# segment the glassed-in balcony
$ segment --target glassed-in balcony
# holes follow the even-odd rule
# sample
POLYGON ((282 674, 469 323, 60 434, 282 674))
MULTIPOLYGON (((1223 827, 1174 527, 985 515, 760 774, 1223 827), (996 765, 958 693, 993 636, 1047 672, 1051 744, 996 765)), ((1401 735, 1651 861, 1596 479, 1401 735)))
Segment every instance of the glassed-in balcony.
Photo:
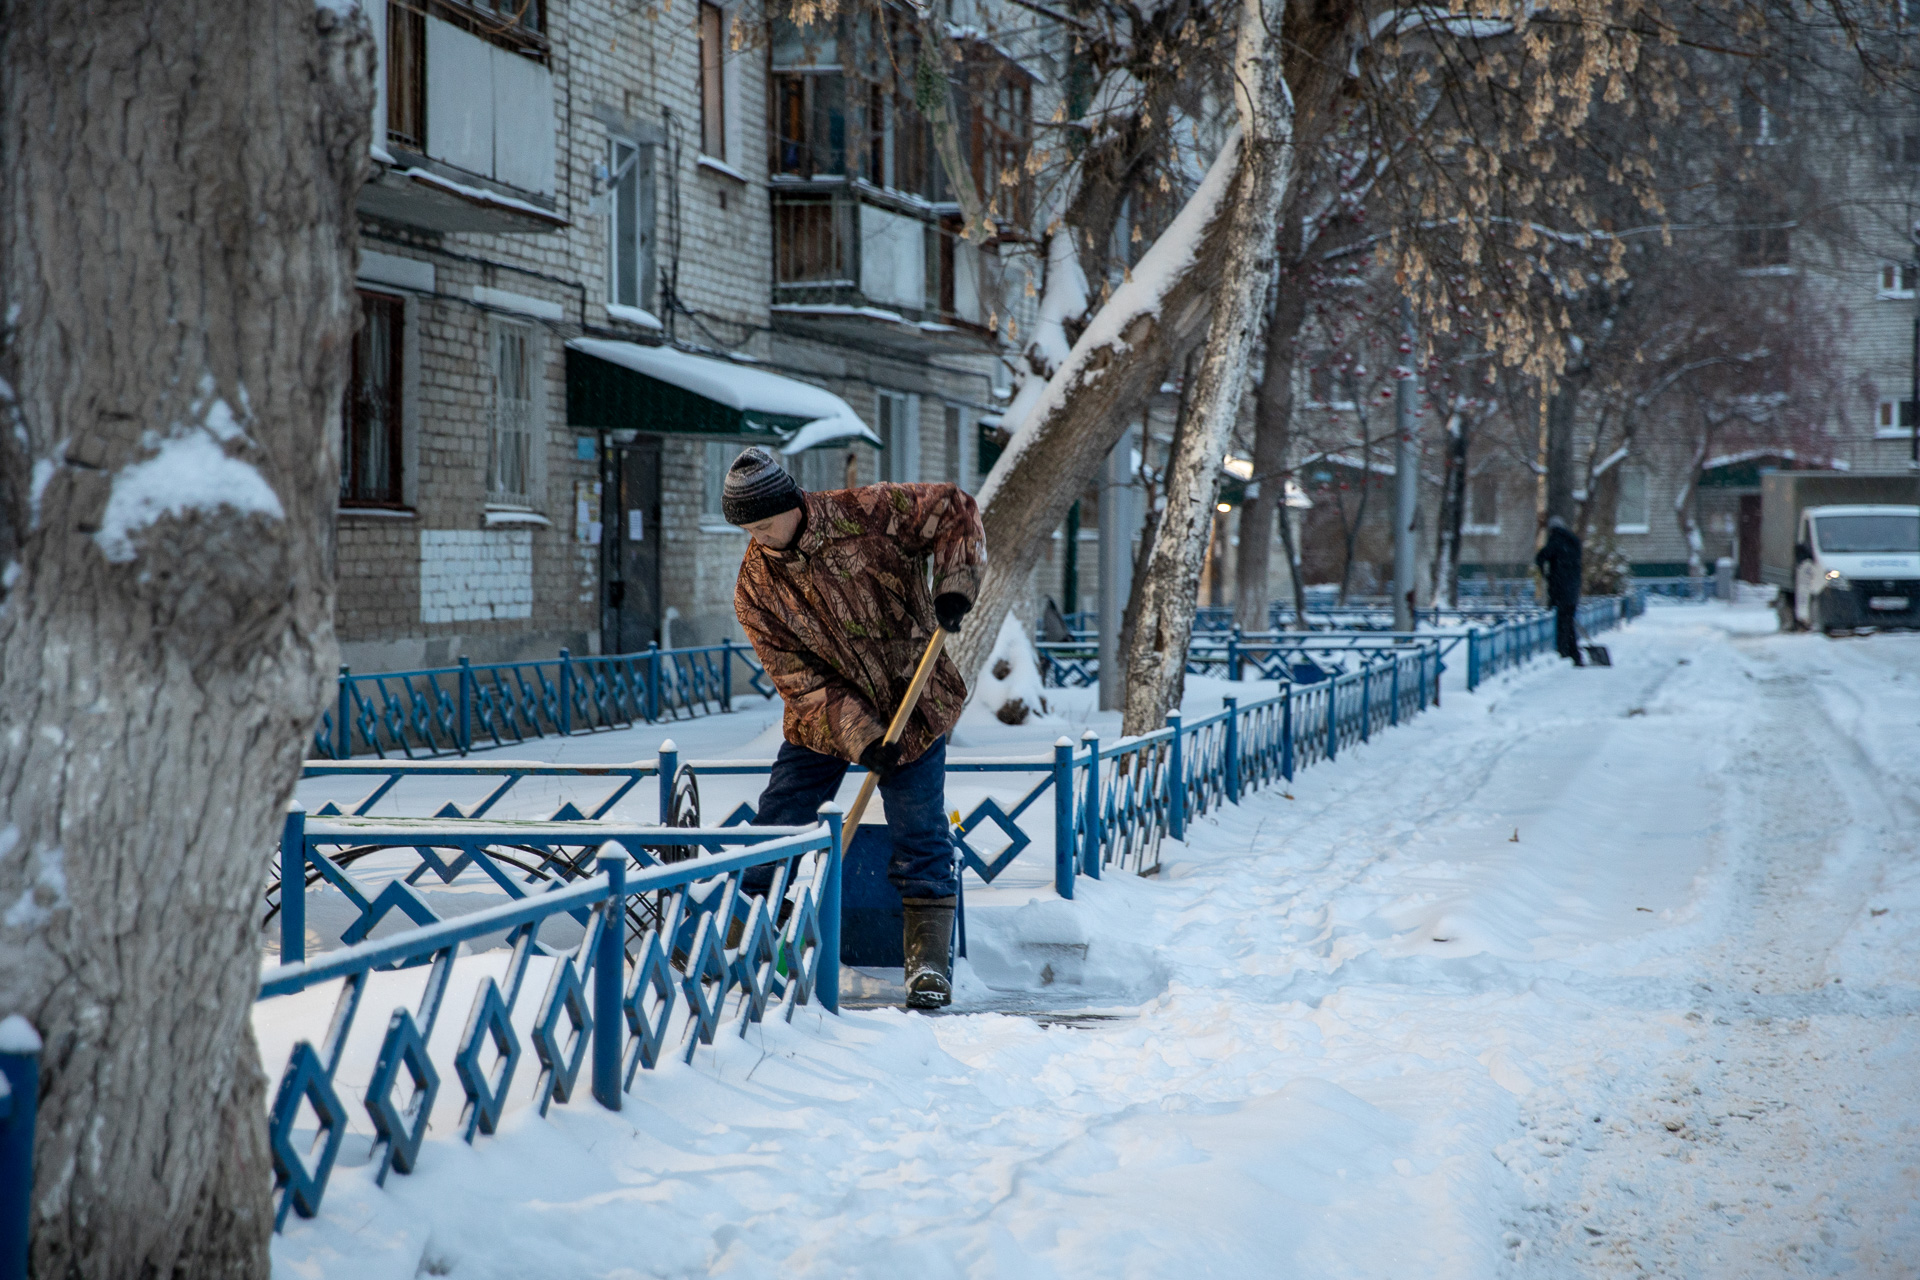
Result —
POLYGON ((1023 237, 1030 197, 1025 187, 997 188, 988 181, 1015 154, 1024 155, 1024 134, 1008 125, 1021 111, 973 110, 969 102, 1030 104, 1026 75, 1003 58, 964 63, 958 73, 970 79, 1018 80, 1018 90, 989 95, 956 94, 960 146, 970 156, 977 189, 989 192, 998 234, 983 243, 961 239, 962 219, 937 158, 931 129, 916 107, 902 71, 916 65, 916 37, 910 23, 864 11, 811 27, 775 24, 769 166, 772 184, 775 318, 785 326, 799 325, 870 343, 965 351, 991 348, 1000 320, 992 300, 1002 293, 1001 242, 1023 237))

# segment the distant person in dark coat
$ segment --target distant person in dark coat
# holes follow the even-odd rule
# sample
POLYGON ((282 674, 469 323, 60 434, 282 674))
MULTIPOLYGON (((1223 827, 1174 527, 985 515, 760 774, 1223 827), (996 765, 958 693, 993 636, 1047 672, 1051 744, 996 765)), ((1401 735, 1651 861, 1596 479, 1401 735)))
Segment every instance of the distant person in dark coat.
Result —
POLYGON ((1535 563, 1545 578, 1549 605, 1556 610, 1556 645, 1559 655, 1571 659, 1576 666, 1585 666, 1580 652, 1575 620, 1582 576, 1582 554, 1580 541, 1560 516, 1549 517, 1546 540, 1536 555, 1535 563))

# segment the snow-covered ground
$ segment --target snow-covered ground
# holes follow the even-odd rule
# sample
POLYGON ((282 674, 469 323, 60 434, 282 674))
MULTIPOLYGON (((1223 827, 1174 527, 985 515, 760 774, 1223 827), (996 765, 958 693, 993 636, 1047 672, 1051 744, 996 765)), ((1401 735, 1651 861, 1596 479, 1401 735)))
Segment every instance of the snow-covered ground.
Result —
MULTIPOLYGON (((1088 1018, 803 1011, 640 1077, 617 1115, 581 1098, 540 1118, 524 1107, 469 1149, 440 1112, 416 1173, 375 1188, 365 1163, 337 1171, 319 1220, 291 1220, 274 1247, 276 1274, 305 1277, 874 1276, 1912 1276, 1920 1273, 1920 760, 1920 636, 1777 636, 1763 606, 1663 606, 1608 641, 1616 665, 1575 672, 1547 661, 1498 680, 1297 779, 1200 823, 1156 878, 1083 881, 1072 905, 1039 891, 981 909, 962 993, 971 1008, 1028 1001, 1088 1018), (1032 991, 990 991, 1023 973, 1032 991)), ((274 1072, 296 1028, 269 1003, 257 1022, 274 1072)))

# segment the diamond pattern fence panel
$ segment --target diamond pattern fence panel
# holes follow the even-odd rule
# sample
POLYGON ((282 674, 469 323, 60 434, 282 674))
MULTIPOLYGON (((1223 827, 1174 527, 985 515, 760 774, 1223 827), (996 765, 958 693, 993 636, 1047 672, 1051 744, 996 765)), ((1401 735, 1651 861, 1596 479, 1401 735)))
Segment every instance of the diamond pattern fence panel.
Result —
POLYGON ((830 1012, 838 1009, 840 815, 830 811, 812 828, 664 828, 578 820, 533 823, 464 818, 309 817, 295 805, 282 836, 283 879, 299 885, 306 861, 332 865, 339 849, 401 848, 448 867, 504 847, 538 846, 569 870, 535 893, 509 892, 497 904, 443 921, 424 909, 397 879, 372 900, 341 948, 307 960, 303 894, 289 894, 280 912, 282 963, 265 974, 258 999, 264 1003, 319 989, 335 992, 323 1035, 295 1041, 281 1071, 269 1118, 278 1229, 290 1214, 316 1216, 353 1121, 347 1097, 354 1093, 369 1122, 353 1137, 369 1144, 376 1182, 414 1172, 444 1084, 457 1083, 462 1097, 453 1129, 468 1143, 496 1131, 524 1067, 534 1072, 530 1101, 541 1112, 572 1101, 583 1082, 599 1104, 617 1111, 639 1072, 679 1050, 687 1059, 729 1022, 741 1033, 779 1007, 791 1018, 796 1007, 815 999, 830 1012), (507 950, 501 973, 480 976, 459 1036, 437 1035, 462 946, 504 936, 507 950), (385 1017, 376 1063, 364 1087, 341 1076, 346 1047, 357 1026, 385 1017), (366 934, 394 909, 411 918, 414 926, 375 940, 366 934), (752 868, 771 868, 770 889, 748 894, 741 880, 752 868), (565 924, 579 939, 562 944, 541 940, 565 924), (424 968, 424 980, 402 981, 391 974, 424 968))
POLYGON ((773 688, 749 647, 725 640, 718 645, 617 655, 576 657, 564 648, 555 659, 475 665, 464 659, 454 666, 398 672, 356 674, 343 665, 337 678, 336 696, 314 729, 314 756, 341 761, 363 755, 416 759, 465 754, 474 749, 507 746, 535 738, 594 732, 731 711, 735 696, 749 692, 772 698, 773 688))

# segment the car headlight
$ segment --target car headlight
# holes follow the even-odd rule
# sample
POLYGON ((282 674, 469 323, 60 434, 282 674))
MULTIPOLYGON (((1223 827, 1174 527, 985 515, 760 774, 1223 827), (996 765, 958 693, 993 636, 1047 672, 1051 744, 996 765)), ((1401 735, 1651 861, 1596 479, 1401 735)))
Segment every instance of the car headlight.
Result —
POLYGON ((1826 571, 1825 580, 1825 587, 1829 589, 1848 590, 1851 585, 1849 581, 1838 569, 1826 571))

